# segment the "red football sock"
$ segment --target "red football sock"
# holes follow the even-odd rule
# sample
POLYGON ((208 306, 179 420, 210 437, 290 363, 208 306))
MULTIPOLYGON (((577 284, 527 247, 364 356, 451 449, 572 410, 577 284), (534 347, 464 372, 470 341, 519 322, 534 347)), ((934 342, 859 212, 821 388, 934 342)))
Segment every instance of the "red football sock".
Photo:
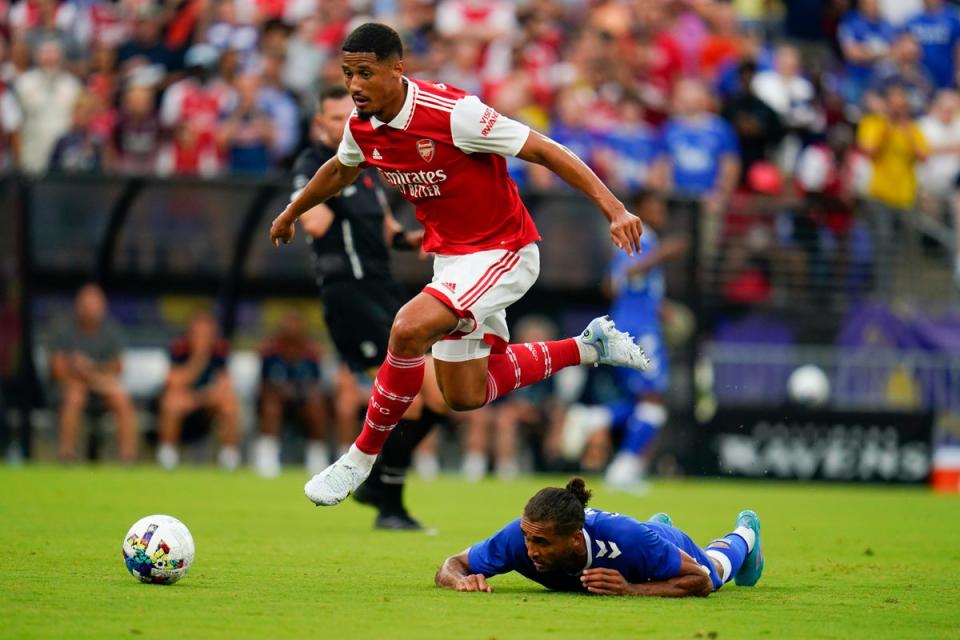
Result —
POLYGON ((394 428, 421 389, 424 375, 424 356, 413 358, 402 358, 389 353, 381 366, 375 379, 362 431, 355 444, 362 452, 373 455, 378 454, 394 428))
POLYGON ((581 360, 580 352, 575 337, 557 341, 507 345, 506 353, 490 355, 488 363, 487 388, 487 403, 505 395, 516 389, 544 380, 563 368, 580 364, 581 360))

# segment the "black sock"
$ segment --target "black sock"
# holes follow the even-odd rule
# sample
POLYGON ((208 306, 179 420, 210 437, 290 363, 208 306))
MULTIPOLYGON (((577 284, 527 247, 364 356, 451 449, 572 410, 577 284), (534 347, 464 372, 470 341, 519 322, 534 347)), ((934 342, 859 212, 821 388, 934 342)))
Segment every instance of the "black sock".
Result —
POLYGON ((414 450, 429 433, 436 421, 436 413, 425 411, 418 420, 401 420, 390 435, 371 471, 370 476, 365 483, 378 494, 377 506, 382 513, 394 513, 403 512, 403 492, 406 474, 411 465, 414 450))

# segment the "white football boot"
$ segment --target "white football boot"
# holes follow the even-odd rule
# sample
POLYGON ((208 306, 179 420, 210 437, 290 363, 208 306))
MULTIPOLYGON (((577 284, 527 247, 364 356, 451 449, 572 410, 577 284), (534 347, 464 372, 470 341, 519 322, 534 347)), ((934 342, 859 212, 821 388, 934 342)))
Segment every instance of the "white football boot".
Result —
POLYGON ((344 500, 363 483, 370 474, 372 467, 377 456, 363 453, 353 445, 348 452, 331 465, 308 481, 304 487, 305 494, 316 506, 332 506, 338 504, 344 500))
POLYGON ((628 333, 618 330, 610 316, 603 316, 594 319, 577 339, 581 346, 582 364, 601 364, 631 368, 642 371, 649 367, 649 361, 643 350, 628 333), (588 354, 593 350, 596 354, 596 359, 592 359, 588 354))

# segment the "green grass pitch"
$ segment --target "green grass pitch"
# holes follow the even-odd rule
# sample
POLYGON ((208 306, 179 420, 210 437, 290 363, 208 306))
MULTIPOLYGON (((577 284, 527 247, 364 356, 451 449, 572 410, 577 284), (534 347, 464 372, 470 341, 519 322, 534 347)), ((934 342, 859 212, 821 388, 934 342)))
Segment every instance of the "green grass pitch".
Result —
POLYGON ((736 513, 743 507, 755 508, 763 518, 766 572, 756 589, 729 586, 705 599, 641 599, 550 593, 516 575, 493 578, 495 594, 458 594, 433 587, 433 572, 444 557, 467 547, 518 514, 527 498, 543 485, 563 483, 564 478, 526 478, 509 484, 492 481, 471 485, 452 478, 412 483, 409 500, 415 514, 440 530, 436 536, 372 531, 373 511, 351 502, 331 509, 315 509, 302 495, 303 474, 291 472, 269 482, 245 472, 230 475, 206 468, 165 473, 154 468, 0 467, 0 638, 179 638, 470 639, 593 638, 960 638, 960 499, 915 489, 705 481, 662 481, 645 498, 607 492, 595 481, 594 506, 642 517, 663 509, 701 544, 730 530, 736 513), (192 529, 198 553, 188 577, 170 587, 139 584, 126 572, 121 559, 121 541, 129 525, 142 516, 159 512, 179 517, 192 529))

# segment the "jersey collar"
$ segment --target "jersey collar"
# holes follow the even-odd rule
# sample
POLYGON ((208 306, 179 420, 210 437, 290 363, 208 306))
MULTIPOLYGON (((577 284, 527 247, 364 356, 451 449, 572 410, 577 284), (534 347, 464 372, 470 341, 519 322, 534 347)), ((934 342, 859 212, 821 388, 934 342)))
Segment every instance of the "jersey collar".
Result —
POLYGON ((592 564, 593 556, 592 546, 593 542, 589 534, 585 528, 582 528, 582 532, 584 536, 585 543, 587 555, 586 563, 581 572, 586 570, 590 568, 592 564))
POLYGON ((376 129, 385 124, 395 129, 402 130, 406 129, 411 119, 415 105, 415 101, 419 90, 416 84, 405 77, 402 78, 406 85, 406 94, 404 103, 401 109, 395 117, 389 122, 383 122, 375 116, 371 117, 370 122, 372 127, 376 129))

